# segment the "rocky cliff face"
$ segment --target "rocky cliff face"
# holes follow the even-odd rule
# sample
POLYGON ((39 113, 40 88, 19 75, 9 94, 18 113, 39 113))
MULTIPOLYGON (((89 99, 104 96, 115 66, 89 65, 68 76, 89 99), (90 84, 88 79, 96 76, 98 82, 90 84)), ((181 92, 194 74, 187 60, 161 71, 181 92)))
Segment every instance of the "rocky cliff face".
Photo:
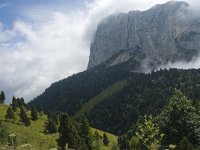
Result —
POLYGON ((200 47, 200 21, 193 19, 188 19, 191 13, 188 11, 189 5, 184 2, 176 2, 172 1, 161 5, 157 5, 150 9, 146 11, 132 11, 127 14, 119 14, 110 16, 105 19, 99 24, 91 44, 89 61, 88 68, 92 68, 108 60, 113 56, 117 54, 123 54, 123 56, 118 56, 117 59, 119 60, 113 60, 110 65, 118 64, 121 61, 126 61, 130 58, 132 53, 136 50, 145 55, 145 59, 153 61, 165 62, 172 61, 184 60, 189 61, 195 56, 199 53, 200 47), (126 51, 126 53, 119 53, 122 51, 126 51))

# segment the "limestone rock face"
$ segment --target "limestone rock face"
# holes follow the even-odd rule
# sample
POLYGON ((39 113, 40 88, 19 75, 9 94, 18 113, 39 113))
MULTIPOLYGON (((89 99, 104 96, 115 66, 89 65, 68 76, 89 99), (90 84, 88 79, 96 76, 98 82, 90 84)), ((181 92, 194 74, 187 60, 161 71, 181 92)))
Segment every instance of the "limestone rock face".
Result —
MULTIPOLYGON (((190 17, 189 5, 185 2, 179 2, 171 1, 161 5, 157 5, 150 9, 146 11, 132 11, 127 14, 116 14, 108 17, 103 20, 98 26, 91 44, 90 51, 90 56, 89 60, 88 69, 92 68, 108 60, 108 59, 122 51, 126 51, 131 53, 136 50, 145 55, 146 58, 154 60, 167 61, 174 61, 183 60, 190 61, 194 56, 198 55, 200 48, 200 20, 190 17)), ((118 61, 128 60, 130 56, 124 53, 123 56, 119 57, 110 64, 113 65, 120 63, 118 61)))

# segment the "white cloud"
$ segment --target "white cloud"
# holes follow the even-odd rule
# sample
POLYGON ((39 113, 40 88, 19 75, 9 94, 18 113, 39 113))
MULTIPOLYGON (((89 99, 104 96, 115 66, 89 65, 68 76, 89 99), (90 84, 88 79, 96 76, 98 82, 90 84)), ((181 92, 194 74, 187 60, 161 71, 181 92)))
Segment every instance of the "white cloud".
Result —
POLYGON ((71 12, 56 11, 46 8, 36 7, 22 11, 29 21, 20 20, 16 20, 12 29, 4 29, 2 22, 0 25, 0 81, 0 89, 5 90, 9 98, 8 102, 13 94, 18 97, 22 96, 26 99, 29 100, 41 93, 53 82, 78 72, 86 69, 89 56, 89 44, 91 40, 98 23, 107 15, 118 12, 127 12, 130 10, 144 10, 158 3, 163 3, 167 0, 147 0, 143 1, 133 0, 94 0, 94 1, 86 3, 86 7, 80 10, 78 9, 71 12))

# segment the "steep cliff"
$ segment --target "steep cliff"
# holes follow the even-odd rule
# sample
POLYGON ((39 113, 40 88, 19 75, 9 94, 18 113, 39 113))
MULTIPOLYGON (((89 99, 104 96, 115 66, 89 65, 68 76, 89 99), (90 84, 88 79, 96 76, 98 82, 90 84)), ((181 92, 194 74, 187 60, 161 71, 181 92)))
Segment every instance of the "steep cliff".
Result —
POLYGON ((129 60, 131 57, 133 52, 137 50, 138 51, 145 56, 145 61, 150 63, 155 61, 157 64, 164 63, 171 61, 172 62, 180 60, 190 61, 193 57, 198 55, 200 48, 200 20, 195 19, 187 19, 192 17, 190 17, 189 5, 185 2, 179 2, 171 1, 164 4, 154 6, 154 7, 146 11, 132 11, 127 14, 123 13, 110 16, 104 19, 98 26, 91 44, 90 53, 88 68, 92 68, 108 60, 116 54, 122 55, 124 56, 117 56, 118 60, 114 60, 109 64, 112 65, 129 60), (127 53, 120 53, 124 51, 127 53))

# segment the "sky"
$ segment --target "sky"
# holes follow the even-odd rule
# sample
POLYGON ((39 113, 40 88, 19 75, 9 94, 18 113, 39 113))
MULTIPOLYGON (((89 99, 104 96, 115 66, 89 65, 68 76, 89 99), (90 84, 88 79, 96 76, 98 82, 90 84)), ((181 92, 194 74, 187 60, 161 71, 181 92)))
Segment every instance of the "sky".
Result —
MULTIPOLYGON (((168 0, 145 0, 141 1, 135 0, 55 0, 0 0, 0 90, 4 91, 6 95, 6 101, 10 103, 12 96, 19 97, 24 97, 26 101, 29 101, 41 93, 54 82, 60 80, 78 72, 86 70, 89 58, 91 40, 99 22, 108 15, 121 12, 127 12, 131 10, 146 10, 156 4, 161 4, 166 2, 168 0)), ((187 0, 194 8, 198 10, 199 0, 187 0)))

